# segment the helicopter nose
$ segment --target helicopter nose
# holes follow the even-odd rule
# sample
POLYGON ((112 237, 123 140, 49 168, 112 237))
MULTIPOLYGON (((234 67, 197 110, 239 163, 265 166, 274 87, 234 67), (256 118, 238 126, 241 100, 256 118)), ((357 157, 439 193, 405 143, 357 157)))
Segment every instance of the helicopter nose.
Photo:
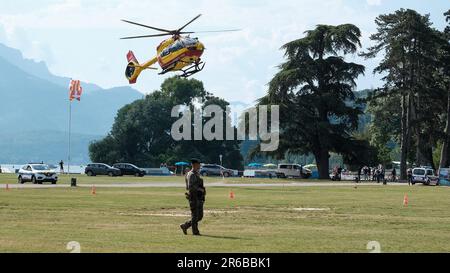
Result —
POLYGON ((197 48, 198 50, 203 51, 205 50, 205 47, 203 43, 199 42, 198 41, 197 48))

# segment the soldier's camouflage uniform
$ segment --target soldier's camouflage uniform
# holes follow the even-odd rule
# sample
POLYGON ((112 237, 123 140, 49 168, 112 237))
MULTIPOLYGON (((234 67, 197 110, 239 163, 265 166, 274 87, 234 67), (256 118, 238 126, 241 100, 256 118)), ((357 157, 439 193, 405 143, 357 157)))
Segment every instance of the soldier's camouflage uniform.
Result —
POLYGON ((191 220, 185 223, 184 226, 185 229, 192 227, 193 233, 195 235, 199 235, 198 223, 203 219, 203 208, 205 200, 206 195, 206 191, 204 185, 203 179, 201 178, 199 172, 191 170, 186 176, 186 190, 188 191, 187 198, 189 201, 191 212, 191 220))

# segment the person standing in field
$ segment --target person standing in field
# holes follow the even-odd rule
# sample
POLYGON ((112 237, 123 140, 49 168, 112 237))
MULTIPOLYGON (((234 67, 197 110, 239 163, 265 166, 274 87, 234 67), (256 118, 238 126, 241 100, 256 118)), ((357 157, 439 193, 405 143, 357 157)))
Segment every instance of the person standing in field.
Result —
POLYGON ((397 173, 395 167, 394 167, 392 171, 392 182, 397 182, 397 173))
POLYGON ((364 177, 364 181, 367 181, 368 177, 368 170, 367 166, 364 166, 362 170, 363 175, 364 177))
POLYGON ((64 163, 62 159, 59 163, 60 169, 60 173, 63 174, 64 174, 64 163))
POLYGON ((408 185, 410 186, 412 183, 412 177, 413 177, 412 173, 412 169, 410 168, 408 168, 407 171, 407 175, 408 185))
POLYGON ((192 227, 193 235, 200 236, 200 232, 198 228, 198 224, 203 218, 203 209, 206 198, 206 190, 204 186, 204 182, 199 173, 200 167, 200 161, 196 159, 191 160, 192 165, 192 169, 188 172, 185 179, 186 181, 186 191, 187 189, 186 198, 188 199, 191 212, 191 219, 185 223, 179 226, 186 236, 188 229, 192 227))

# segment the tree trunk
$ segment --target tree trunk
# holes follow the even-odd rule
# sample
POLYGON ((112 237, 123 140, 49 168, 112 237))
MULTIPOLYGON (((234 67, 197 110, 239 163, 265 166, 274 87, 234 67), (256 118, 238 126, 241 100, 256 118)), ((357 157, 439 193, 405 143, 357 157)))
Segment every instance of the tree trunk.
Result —
POLYGON ((407 178, 407 161, 409 145, 409 134, 410 136, 409 127, 409 109, 408 105, 410 104, 410 98, 405 95, 402 95, 402 101, 401 106, 402 110, 401 125, 401 133, 402 131, 401 140, 401 155, 400 172, 400 176, 402 180, 406 180, 407 178))
POLYGON ((447 94, 448 98, 447 107, 447 118, 445 130, 445 136, 441 152, 441 157, 439 166, 440 168, 444 168, 449 167, 448 160, 448 152, 450 136, 450 85, 449 85, 447 94))
POLYGON ((329 170, 329 152, 327 149, 321 148, 319 152, 315 154, 316 161, 319 174, 319 179, 329 180, 330 179, 329 170))
POLYGON ((413 128, 417 142, 416 145, 416 165, 421 166, 432 166, 435 164, 433 163, 432 148, 430 142, 430 136, 428 132, 423 132, 421 127, 423 122, 421 118, 421 113, 422 109, 420 107, 420 93, 418 93, 415 100, 412 100, 411 109, 411 115, 415 122, 413 128))

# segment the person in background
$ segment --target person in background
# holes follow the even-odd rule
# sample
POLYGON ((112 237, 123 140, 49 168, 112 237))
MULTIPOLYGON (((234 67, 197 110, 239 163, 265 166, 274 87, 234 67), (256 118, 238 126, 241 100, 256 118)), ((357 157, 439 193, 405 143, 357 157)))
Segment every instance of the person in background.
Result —
POLYGON ((344 168, 340 167, 338 169, 338 180, 341 181, 342 179, 342 173, 343 169, 344 168))
POLYGON ((409 168, 407 170, 407 177, 408 185, 410 186, 412 183, 413 176, 412 174, 412 170, 413 169, 409 168))
POLYGON ((357 182, 358 184, 361 180, 361 174, 363 173, 364 167, 362 166, 360 166, 359 170, 358 168, 357 182))
POLYGON ((392 175, 391 173, 392 177, 392 182, 397 182, 397 175, 395 167, 394 167, 392 171, 392 175))
POLYGON ((364 176, 364 180, 367 181, 368 179, 368 167, 366 166, 364 166, 362 170, 363 176, 364 176))
POLYGON ((60 173, 63 174, 64 174, 64 163, 62 159, 59 163, 60 169, 60 173))

